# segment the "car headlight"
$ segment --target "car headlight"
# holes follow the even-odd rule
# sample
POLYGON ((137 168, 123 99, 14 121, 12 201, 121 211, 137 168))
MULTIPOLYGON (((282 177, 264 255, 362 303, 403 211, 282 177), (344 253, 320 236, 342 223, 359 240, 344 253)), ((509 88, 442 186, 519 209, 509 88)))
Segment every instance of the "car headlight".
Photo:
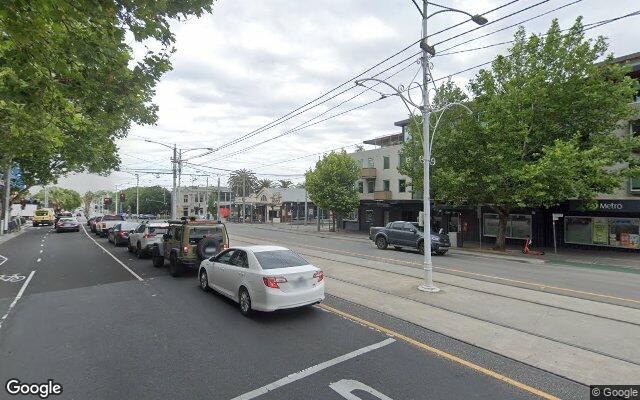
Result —
POLYGON ((431 240, 434 241, 439 241, 440 238, 438 237, 440 236, 432 235, 431 236, 431 240))

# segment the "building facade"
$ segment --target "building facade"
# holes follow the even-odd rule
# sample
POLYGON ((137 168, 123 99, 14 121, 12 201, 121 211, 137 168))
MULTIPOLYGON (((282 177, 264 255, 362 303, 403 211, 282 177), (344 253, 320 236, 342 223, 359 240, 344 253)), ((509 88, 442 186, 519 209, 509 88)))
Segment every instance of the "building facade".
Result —
POLYGON ((256 193, 245 197, 237 197, 235 201, 235 209, 237 210, 234 214, 241 220, 247 222, 294 223, 302 223, 305 219, 305 211, 309 220, 314 219, 317 214, 316 206, 308 197, 305 189, 291 187, 289 188, 263 188, 256 193))
MULTIPOLYGON (((185 216, 193 216, 199 218, 211 218, 215 216, 208 212, 208 205, 211 197, 217 198, 217 187, 211 187, 192 186, 188 187, 177 187, 177 194, 176 214, 180 217, 185 216)), ((231 209, 234 199, 233 193, 226 187, 220 187, 220 201, 219 208, 222 208, 221 216, 225 218, 230 214, 231 209)))

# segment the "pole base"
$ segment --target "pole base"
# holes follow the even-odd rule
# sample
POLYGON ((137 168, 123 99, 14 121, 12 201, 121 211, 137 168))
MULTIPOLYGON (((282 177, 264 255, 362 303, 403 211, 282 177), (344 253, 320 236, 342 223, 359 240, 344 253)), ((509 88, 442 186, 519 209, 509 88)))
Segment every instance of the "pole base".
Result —
POLYGON ((418 290, 425 292, 432 293, 436 293, 440 291, 440 290, 438 287, 434 286, 430 286, 423 284, 419 286, 418 285, 418 290))

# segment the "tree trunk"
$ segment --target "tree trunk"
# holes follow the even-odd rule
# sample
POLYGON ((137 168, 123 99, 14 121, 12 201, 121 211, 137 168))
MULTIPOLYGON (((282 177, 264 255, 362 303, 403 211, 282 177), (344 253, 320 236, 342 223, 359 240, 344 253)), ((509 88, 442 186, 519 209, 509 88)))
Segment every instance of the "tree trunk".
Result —
POLYGON ((505 246, 505 242, 506 230, 509 214, 508 210, 502 209, 498 209, 499 222, 497 235, 496 238, 496 243, 494 249, 500 251, 505 251, 506 247, 505 246))
POLYGON ((336 217, 334 212, 331 212, 332 220, 332 232, 335 232, 336 230, 336 217))

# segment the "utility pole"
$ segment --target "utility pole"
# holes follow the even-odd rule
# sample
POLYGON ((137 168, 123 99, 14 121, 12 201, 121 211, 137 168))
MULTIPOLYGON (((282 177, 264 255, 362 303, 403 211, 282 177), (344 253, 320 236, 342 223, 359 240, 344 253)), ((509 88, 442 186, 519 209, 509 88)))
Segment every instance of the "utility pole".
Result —
POLYGON ((114 187, 116 188, 115 195, 115 214, 118 214, 118 201, 119 195, 117 185, 114 187))
POLYGON ((243 178, 243 189, 242 208, 242 221, 244 224, 245 220, 245 204, 246 186, 246 175, 244 175, 243 178))
POLYGON ((173 149, 173 186, 171 204, 171 219, 173 220, 177 219, 177 194, 176 190, 177 190, 176 184, 177 174, 177 148, 175 143, 173 149))
POLYGON ((49 198, 48 187, 46 186, 44 186, 44 207, 47 208, 49 207, 49 198))
POLYGON ((320 227, 321 223, 320 221, 321 213, 321 209, 316 206, 317 222, 317 231, 320 231, 320 227))
POLYGON ((9 229, 10 209, 10 202, 11 180, 11 171, 12 167, 10 162, 5 173, 5 189, 4 196, 5 194, 4 201, 4 217, 3 226, 4 232, 8 233, 9 229))
POLYGON ((218 174, 217 185, 217 193, 216 212, 216 219, 219 221, 221 221, 220 214, 220 177, 218 174))
POLYGON ((305 214, 304 219, 304 223, 305 227, 307 226, 308 218, 308 208, 307 193, 306 186, 305 188, 305 197, 304 210, 305 214))
POLYGON ((135 173, 136 179, 136 215, 138 219, 140 218, 139 209, 139 174, 135 173))

